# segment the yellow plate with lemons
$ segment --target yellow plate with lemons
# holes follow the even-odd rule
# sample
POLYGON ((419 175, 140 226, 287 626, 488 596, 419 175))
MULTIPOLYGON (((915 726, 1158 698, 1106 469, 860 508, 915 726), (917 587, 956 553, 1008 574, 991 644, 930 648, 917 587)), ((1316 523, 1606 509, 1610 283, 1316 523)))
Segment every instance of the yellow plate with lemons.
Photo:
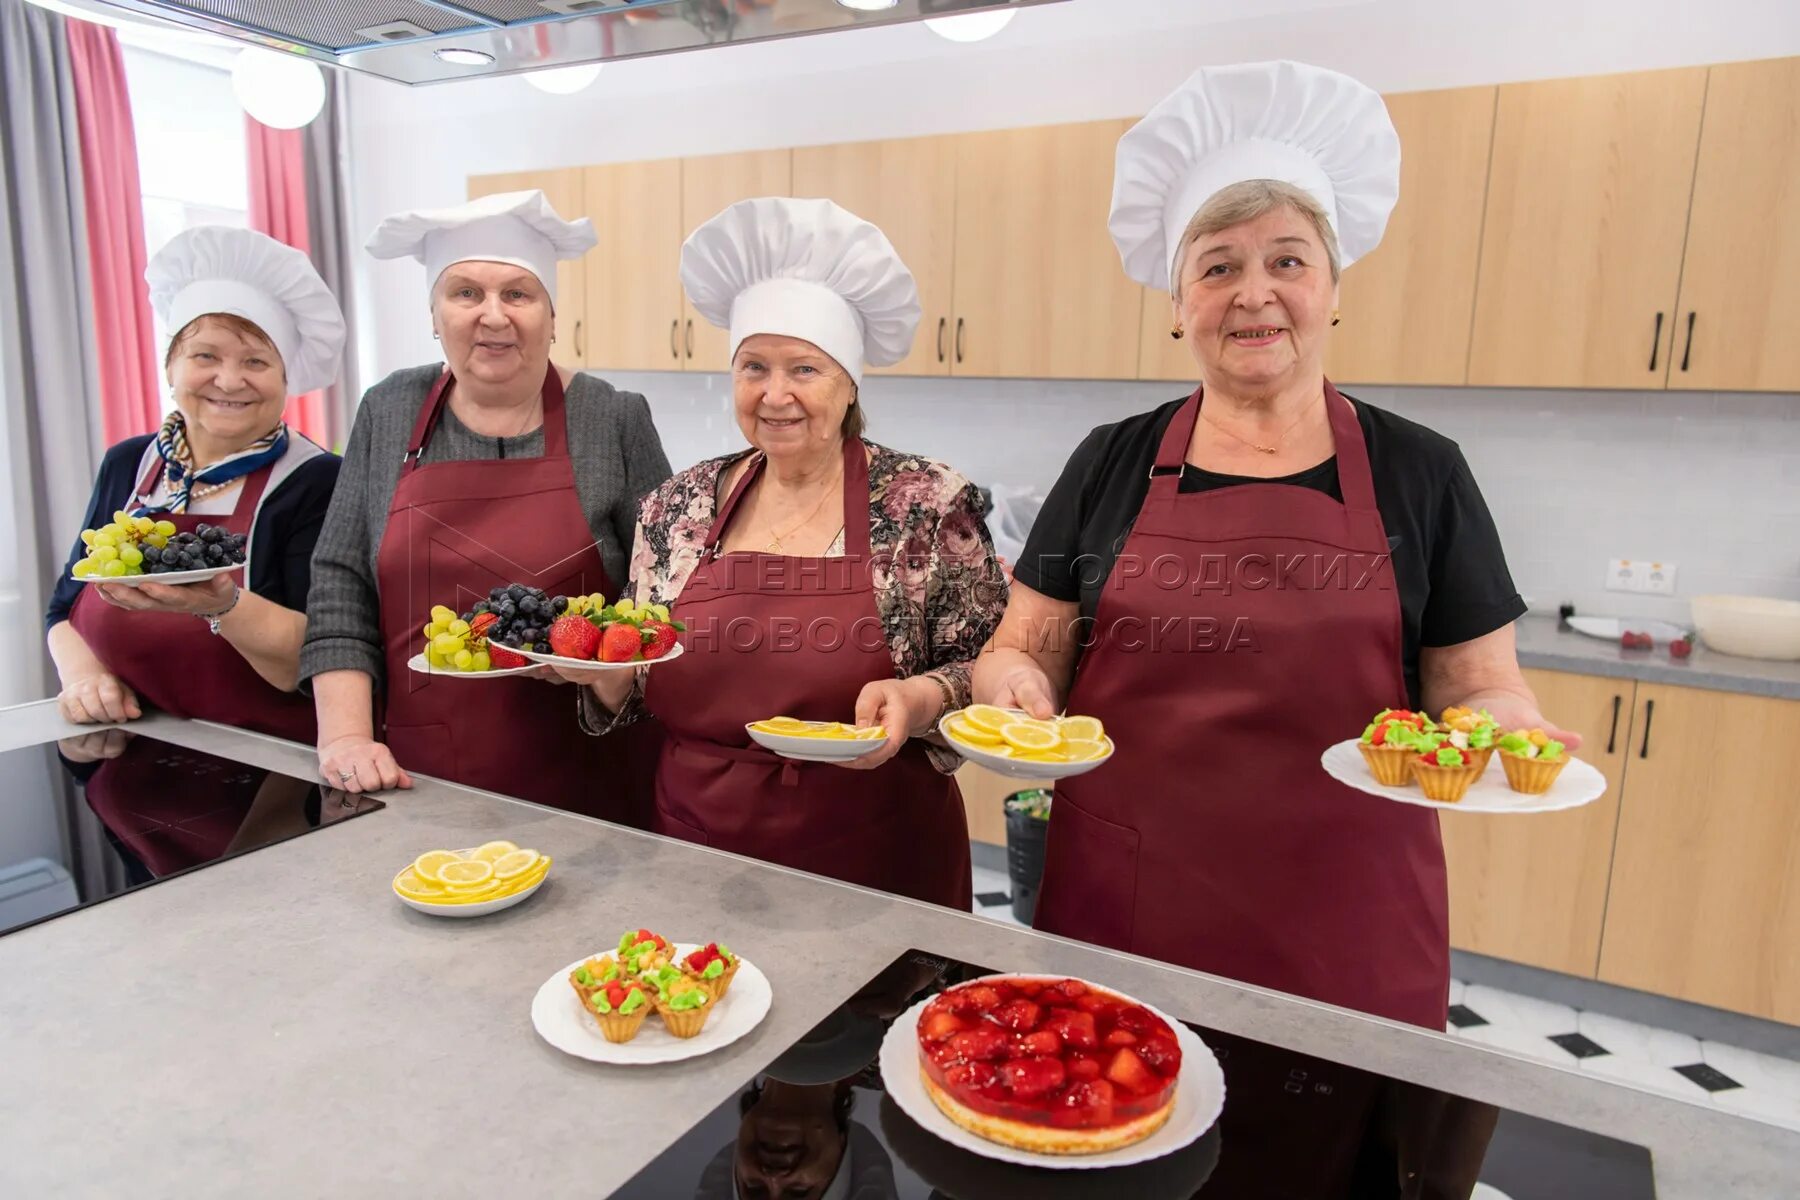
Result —
POLYGON ((1071 715, 1043 720, 1034 718, 1019 710, 979 704, 944 714, 938 727, 946 742, 964 758, 1009 777, 1037 781, 1051 781, 1082 775, 1104 764, 1113 755, 1114 745, 1098 718, 1071 715))
POLYGON ((523 849, 509 841, 499 840, 466 850, 433 850, 421 855, 394 877, 391 887, 397 897, 409 907, 438 917, 471 918, 510 908, 530 897, 543 883, 553 861, 533 849, 523 849))
POLYGON ((746 724, 745 730, 753 741, 782 757, 800 761, 838 763, 852 760, 874 752, 887 744, 887 731, 880 726, 861 728, 837 721, 810 721, 784 716, 779 716, 746 724))

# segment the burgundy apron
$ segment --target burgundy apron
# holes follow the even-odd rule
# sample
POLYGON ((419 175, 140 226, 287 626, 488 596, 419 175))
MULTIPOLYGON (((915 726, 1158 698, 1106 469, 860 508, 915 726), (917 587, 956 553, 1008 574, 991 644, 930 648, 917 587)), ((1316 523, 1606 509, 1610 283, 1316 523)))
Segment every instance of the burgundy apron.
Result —
POLYGON ((424 648, 422 629, 434 604, 466 612, 498 586, 519 582, 554 595, 603 594, 616 598, 577 495, 567 439, 563 386, 553 366, 542 382, 544 447, 542 457, 425 463, 421 459, 448 402, 454 376, 444 372, 419 410, 376 560, 386 672, 382 738, 402 768, 616 822, 642 825, 647 812, 658 729, 646 721, 605 739, 588 736, 578 728, 573 687, 522 676, 477 680, 435 678, 408 669, 407 662, 424 648))
POLYGON ((1362 794, 1328 778, 1318 760, 1326 745, 1360 731, 1374 711, 1406 703, 1398 597, 1360 425, 1349 402, 1325 385, 1343 503, 1311 488, 1261 482, 1183 495, 1179 476, 1201 401, 1198 390, 1172 419, 1159 449, 1148 493, 1098 604, 1095 639, 1080 663, 1067 709, 1102 718, 1118 745, 1107 767, 1057 784, 1037 924, 1043 929, 1243 981, 1440 1030, 1446 1018, 1449 971, 1445 866, 1435 811, 1362 794))
MULTIPOLYGON (((312 745, 316 740, 316 720, 311 700, 297 692, 284 692, 267 682, 224 637, 212 634, 206 622, 192 614, 127 611, 108 604, 90 587, 83 587, 70 613, 71 624, 103 664, 147 703, 178 717, 214 721, 312 745)), ((270 463, 244 476, 234 509, 228 514, 163 513, 155 519, 171 521, 181 532, 191 532, 204 522, 248 537, 275 463, 270 463)), ((150 495, 164 468, 159 456, 139 482, 136 495, 150 495)), ((239 585, 249 584, 247 563, 239 585)))
POLYGON ((730 852, 966 911, 972 899, 969 841, 963 804, 954 779, 935 770, 921 742, 911 739, 891 760, 870 772, 784 759, 750 741, 744 724, 777 715, 849 722, 865 684, 894 677, 892 657, 876 605, 872 576, 867 461, 861 439, 845 439, 843 483, 844 557, 806 558, 750 552, 717 553, 720 540, 742 498, 764 467, 759 454, 720 509, 707 535, 707 549, 682 590, 676 611, 686 626, 683 660, 651 670, 644 699, 669 733, 656 779, 656 831, 730 852))

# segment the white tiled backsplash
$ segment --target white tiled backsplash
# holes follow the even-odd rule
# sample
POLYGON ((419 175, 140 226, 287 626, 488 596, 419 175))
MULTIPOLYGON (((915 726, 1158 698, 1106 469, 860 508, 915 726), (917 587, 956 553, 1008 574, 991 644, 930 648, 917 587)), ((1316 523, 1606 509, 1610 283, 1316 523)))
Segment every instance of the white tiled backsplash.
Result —
MULTIPOLYGON (((1800 394, 1508 390, 1364 387, 1349 389, 1359 398, 1421 422, 1460 443, 1497 521, 1515 582, 1534 608, 1552 612, 1565 601, 1591 613, 1688 619, 1688 597, 1715 591, 1800 598, 1800 394), (1677 593, 1672 598, 1608 592, 1602 587, 1606 564, 1613 557, 1678 563, 1677 593)), ((870 376, 862 389, 873 440, 947 461, 980 484, 1050 487, 1073 447, 1091 428, 1153 407, 1179 394, 1180 387, 1155 383, 897 378, 870 376)), ((671 462, 677 469, 742 446, 724 375, 608 372, 613 385, 647 395, 671 462)))

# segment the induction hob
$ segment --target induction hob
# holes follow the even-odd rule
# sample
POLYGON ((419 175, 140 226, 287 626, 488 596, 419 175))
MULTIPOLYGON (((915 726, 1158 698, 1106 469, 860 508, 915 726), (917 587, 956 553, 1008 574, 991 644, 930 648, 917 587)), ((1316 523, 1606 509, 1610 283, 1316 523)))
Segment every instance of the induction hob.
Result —
POLYGON ((0 936, 183 873, 299 836, 384 807, 381 801, 325 788, 315 781, 258 768, 113 726, 65 739, 0 753, 0 936))
POLYGON ((952 1147, 912 1120, 887 1096, 876 1059, 882 1036, 893 1019, 924 997, 989 970, 914 949, 899 957, 765 1070, 742 1086, 613 1194, 625 1200, 1226 1200, 1444 1200, 1465 1197, 1476 1178, 1519 1200, 1650 1200, 1654 1195, 1650 1154, 1641 1147, 1193 1025, 1221 1061, 1226 1077, 1226 1107, 1220 1121, 1187 1148, 1147 1163, 1106 1169, 1027 1169, 952 1147))

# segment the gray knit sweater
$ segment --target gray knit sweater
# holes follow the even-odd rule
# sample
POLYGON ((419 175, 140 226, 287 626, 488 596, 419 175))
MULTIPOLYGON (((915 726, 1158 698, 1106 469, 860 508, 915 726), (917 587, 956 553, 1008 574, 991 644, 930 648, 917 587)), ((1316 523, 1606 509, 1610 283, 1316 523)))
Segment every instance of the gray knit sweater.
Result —
MULTIPOLYGON (((358 410, 330 506, 315 549, 307 608, 308 626, 298 669, 304 691, 313 675, 337 669, 361 670, 380 682, 385 670, 375 563, 413 425, 441 366, 401 369, 367 391, 358 410)), ((670 477, 670 468, 644 396, 618 391, 594 376, 576 375, 566 391, 566 418, 576 491, 609 577, 623 587, 641 497, 670 477)), ((426 463, 540 456, 543 452, 542 428, 518 437, 496 439, 472 433, 448 408, 423 457, 426 463)))

